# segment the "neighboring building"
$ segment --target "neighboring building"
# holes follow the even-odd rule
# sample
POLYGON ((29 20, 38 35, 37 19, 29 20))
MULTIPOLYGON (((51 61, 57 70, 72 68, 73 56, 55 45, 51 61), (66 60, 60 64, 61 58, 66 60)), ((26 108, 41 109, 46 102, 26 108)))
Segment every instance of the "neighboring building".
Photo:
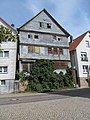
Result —
POLYGON ((63 28, 61 26, 47 11, 48 10, 44 9, 41 11, 35 16, 34 17, 19 28, 18 27, 19 43, 19 70, 22 71, 28 72, 32 69, 33 63, 34 63, 36 59, 46 59, 53 60, 55 64, 55 70, 58 72, 63 71, 65 73, 67 65, 68 66, 70 66, 70 62, 69 47, 68 39, 70 36, 70 34, 63 28))
POLYGON ((72 65, 76 72, 76 84, 77 84, 81 87, 86 87, 90 86, 90 79, 89 81, 90 77, 89 79, 90 69, 90 31, 88 31, 86 32, 72 41, 70 44, 70 49, 71 59, 72 65))
MULTIPOLYGON (((4 93, 7 92, 5 93, 9 92, 13 92, 14 90, 14 82, 15 78, 16 66, 16 54, 17 42, 3 41, 4 42, 0 43, 0 93, 4 93)), ((4 25, 3 26, 10 29, 13 33, 13 34, 17 34, 16 30, 4 20, 0 17, 0 25, 4 25)))

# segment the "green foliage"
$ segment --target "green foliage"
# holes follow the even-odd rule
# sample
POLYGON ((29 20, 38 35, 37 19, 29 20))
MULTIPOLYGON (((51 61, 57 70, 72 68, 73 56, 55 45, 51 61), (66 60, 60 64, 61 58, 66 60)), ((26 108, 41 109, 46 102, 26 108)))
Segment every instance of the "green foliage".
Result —
POLYGON ((17 72, 16 75, 17 73, 17 77, 20 81, 22 84, 26 79, 26 75, 22 72, 17 72))
POLYGON ((63 72, 60 72, 58 75, 55 71, 54 73, 54 65, 53 61, 49 60, 36 60, 36 61, 32 70, 30 73, 30 76, 28 80, 28 86, 27 86, 30 91, 45 92, 53 90, 53 89, 57 89, 67 87, 73 87, 73 77, 72 70, 71 68, 67 68, 66 70, 66 74, 64 76, 63 72))
POLYGON ((11 30, 1 25, 0 26, 0 43, 1 43, 5 40, 13 42, 15 42, 15 35, 13 35, 11 30))
POLYGON ((72 87, 73 87, 74 83, 73 73, 72 70, 73 72, 72 68, 67 67, 65 77, 65 87, 69 87, 67 86, 72 87))

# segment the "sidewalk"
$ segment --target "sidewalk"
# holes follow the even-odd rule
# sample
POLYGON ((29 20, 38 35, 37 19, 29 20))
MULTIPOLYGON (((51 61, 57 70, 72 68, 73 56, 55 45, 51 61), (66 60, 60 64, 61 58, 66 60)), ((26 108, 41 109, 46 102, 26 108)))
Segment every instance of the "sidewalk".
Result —
MULTIPOLYGON (((8 93, 0 94, 0 98, 13 97, 18 97, 25 96, 29 96, 42 95, 46 95, 48 93, 36 93, 30 92, 26 92, 24 93, 8 93)), ((57 93, 63 91, 68 91, 81 89, 83 88, 74 88, 72 89, 63 89, 60 91, 51 92, 52 93, 57 93)), ((50 93, 50 92, 49 92, 49 93, 50 93)))
POLYGON ((44 94, 45 95, 47 93, 33 93, 27 92, 25 93, 12 93, 0 94, 0 98, 6 98, 11 97, 15 97, 28 96, 40 95, 44 94))

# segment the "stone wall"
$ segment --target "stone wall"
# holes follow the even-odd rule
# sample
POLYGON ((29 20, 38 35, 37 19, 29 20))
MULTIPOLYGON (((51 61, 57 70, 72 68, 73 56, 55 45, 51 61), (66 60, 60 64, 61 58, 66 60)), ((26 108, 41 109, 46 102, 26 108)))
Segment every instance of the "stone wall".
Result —
POLYGON ((80 77, 79 79, 80 83, 80 87, 89 87, 90 83, 88 82, 90 82, 88 78, 84 77, 80 77))

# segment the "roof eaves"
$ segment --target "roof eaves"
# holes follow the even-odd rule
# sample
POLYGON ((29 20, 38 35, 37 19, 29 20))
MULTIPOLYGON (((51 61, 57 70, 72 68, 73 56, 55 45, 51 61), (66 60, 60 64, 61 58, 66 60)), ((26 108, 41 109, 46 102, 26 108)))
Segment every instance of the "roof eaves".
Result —
POLYGON ((5 23, 12 29, 17 33, 17 30, 15 29, 8 23, 1 17, 0 18, 4 23, 5 23))
POLYGON ((80 43, 83 39, 87 33, 86 31, 85 33, 84 33, 73 40, 72 44, 71 42, 70 45, 69 50, 71 51, 75 50, 80 43))

